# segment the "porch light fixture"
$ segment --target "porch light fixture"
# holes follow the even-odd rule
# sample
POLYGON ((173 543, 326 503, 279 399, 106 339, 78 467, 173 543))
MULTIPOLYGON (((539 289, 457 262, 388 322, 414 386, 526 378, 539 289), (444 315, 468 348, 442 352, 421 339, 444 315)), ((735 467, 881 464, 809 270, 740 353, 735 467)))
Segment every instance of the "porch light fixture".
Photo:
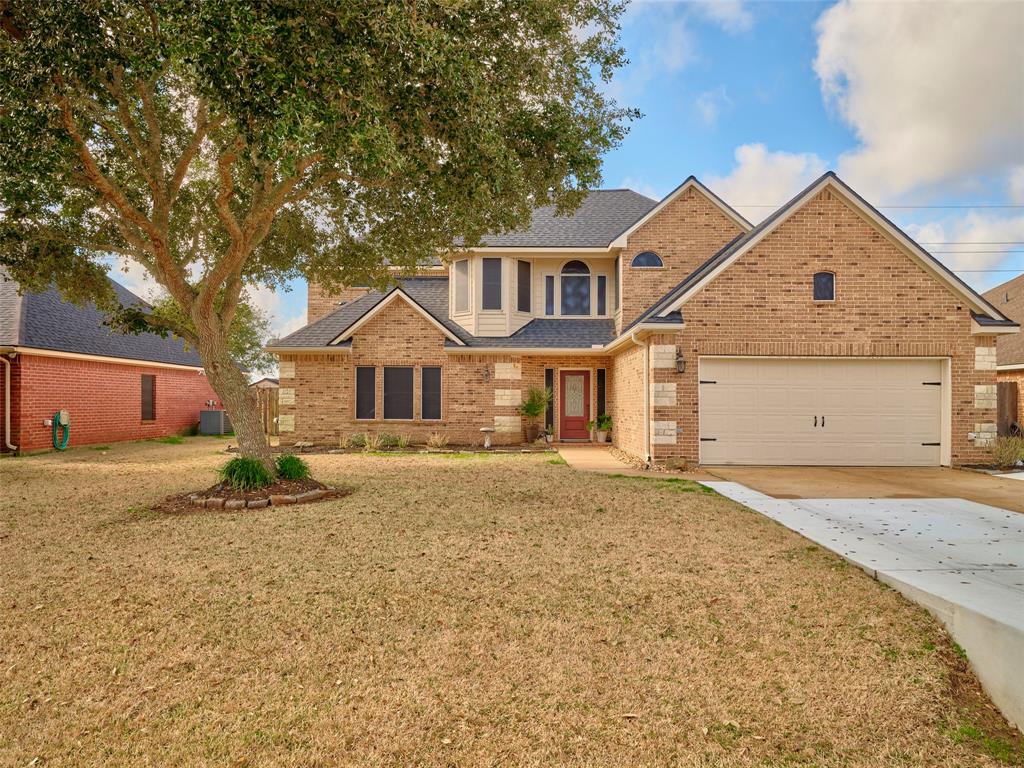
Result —
POLYGON ((686 362, 682 355, 677 353, 675 360, 675 367, 677 373, 684 373, 686 369, 686 362))
POLYGON ((485 383, 490 380, 490 366, 486 364, 483 370, 482 378, 485 383))

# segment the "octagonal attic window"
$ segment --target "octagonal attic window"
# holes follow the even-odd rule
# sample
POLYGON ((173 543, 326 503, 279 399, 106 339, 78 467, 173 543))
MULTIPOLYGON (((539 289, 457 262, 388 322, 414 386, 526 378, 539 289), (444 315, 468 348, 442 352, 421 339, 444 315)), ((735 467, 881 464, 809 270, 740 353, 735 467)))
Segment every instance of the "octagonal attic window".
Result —
POLYGON ((653 251, 645 251, 636 255, 631 262, 631 266, 635 268, 646 268, 663 267, 663 260, 653 251))

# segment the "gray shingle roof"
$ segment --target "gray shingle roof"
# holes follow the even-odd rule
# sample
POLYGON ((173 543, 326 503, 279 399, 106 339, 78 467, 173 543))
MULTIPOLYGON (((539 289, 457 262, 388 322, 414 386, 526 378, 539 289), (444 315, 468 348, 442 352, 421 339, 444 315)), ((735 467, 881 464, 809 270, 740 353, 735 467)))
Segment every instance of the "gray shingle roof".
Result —
MULTIPOLYGON (((374 291, 345 304, 311 324, 269 345, 275 348, 298 347, 325 347, 355 323, 399 287, 425 311, 469 347, 535 348, 539 347, 562 348, 589 348, 596 344, 604 344, 614 339, 614 321, 609 319, 557 319, 541 318, 533 320, 510 337, 483 337, 471 335, 448 317, 448 277, 418 277, 398 280, 396 285, 383 292, 374 291)), ((448 340, 449 346, 459 346, 448 340)))
MULTIPOLYGON (((163 338, 153 333, 123 334, 111 331, 104 323, 107 316, 92 304, 80 306, 64 301, 54 287, 42 292, 18 295, 16 284, 0 273, 0 344, 102 356, 193 366, 202 366, 200 358, 194 350, 186 349, 183 341, 175 337, 163 338)), ((118 301, 124 306, 146 305, 144 301, 115 281, 110 280, 118 301)))
POLYGON ((619 235, 656 206, 658 202, 629 189, 609 190, 594 190, 589 193, 578 209, 568 216, 556 216, 554 206, 546 206, 535 209, 529 228, 497 235, 485 235, 481 245, 492 247, 606 247, 619 235))

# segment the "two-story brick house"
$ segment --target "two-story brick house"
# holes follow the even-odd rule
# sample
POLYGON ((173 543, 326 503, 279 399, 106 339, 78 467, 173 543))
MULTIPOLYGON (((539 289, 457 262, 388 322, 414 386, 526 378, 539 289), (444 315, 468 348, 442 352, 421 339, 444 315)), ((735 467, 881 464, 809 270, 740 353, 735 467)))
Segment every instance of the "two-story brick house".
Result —
POLYGON ((486 238, 480 247, 457 251, 383 292, 353 289, 335 298, 310 285, 310 325, 271 345, 280 360, 282 438, 332 444, 352 433, 385 431, 422 439, 432 432, 444 432, 452 443, 479 444, 481 427, 494 428, 496 442, 521 442, 524 429, 517 407, 529 386, 550 387, 556 396, 545 420, 559 440, 589 440, 586 423, 599 413, 612 416, 614 445, 635 456, 656 462, 859 465, 944 465, 983 462, 995 431, 995 337, 1020 329, 829 172, 759 225, 752 225, 692 177, 658 203, 629 190, 594 191, 573 216, 557 217, 551 208, 538 208, 528 229, 486 238))

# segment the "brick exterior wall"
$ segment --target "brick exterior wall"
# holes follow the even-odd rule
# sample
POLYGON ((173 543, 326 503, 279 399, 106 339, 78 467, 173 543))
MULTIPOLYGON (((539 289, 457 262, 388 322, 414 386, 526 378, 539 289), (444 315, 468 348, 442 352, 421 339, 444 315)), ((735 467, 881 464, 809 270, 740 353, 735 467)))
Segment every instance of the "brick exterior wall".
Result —
POLYGON ((674 335, 652 336, 651 345, 675 346, 687 362, 685 374, 676 373, 674 367, 652 369, 653 383, 676 383, 676 404, 653 407, 652 421, 675 422, 681 430, 674 443, 654 445, 652 451, 657 462, 680 458, 693 462, 698 460, 698 362, 700 355, 880 356, 938 356, 952 359, 952 460, 955 465, 987 462, 988 448, 968 440, 968 433, 995 422, 995 408, 976 407, 975 386, 995 384, 995 367, 987 364, 995 338, 970 336, 970 309, 944 285, 935 280, 831 191, 826 189, 727 269, 682 308, 686 327, 674 335), (836 301, 824 303, 812 301, 812 275, 825 270, 836 273, 836 301), (980 351, 981 370, 976 369, 976 347, 980 351))
POLYGON ((631 344, 627 348, 614 356, 611 375, 609 379, 609 389, 615 393, 614 406, 610 411, 613 421, 612 438, 616 447, 634 456, 646 459, 645 434, 643 427, 644 413, 643 384, 644 378, 643 374, 645 354, 644 348, 631 344))
MULTIPOLYGON (((205 377, 197 371, 25 354, 19 354, 12 362, 12 442, 23 452, 52 448, 52 428, 43 424, 59 409, 68 409, 72 424, 69 446, 74 446, 158 437, 177 433, 197 423, 207 400, 219 400, 205 377), (141 374, 155 374, 155 420, 143 422, 141 418, 141 374)), ((0 416, 0 433, 4 427, 0 416)))
MULTIPOLYGON (((522 442, 522 423, 515 403, 532 387, 544 387, 544 368, 590 370, 591 404, 596 403, 596 368, 612 368, 608 357, 580 356, 467 355, 445 353, 443 335, 414 309, 401 300, 395 300, 354 334, 351 353, 281 355, 280 387, 281 440, 284 445, 297 441, 336 445, 350 435, 388 433, 407 436, 414 442, 423 443, 433 431, 445 434, 453 445, 479 445, 482 441, 481 426, 497 427, 491 441, 497 445, 522 442), (414 420, 383 420, 383 366, 414 366, 414 420), (442 420, 426 422, 420 418, 420 366, 442 366, 442 420), (355 367, 373 365, 376 369, 376 419, 355 420, 355 367)), ((606 409, 614 409, 612 373, 608 369, 606 409)), ((555 424, 559 419, 556 405, 555 424)))
POLYGON ((659 298, 684 279, 697 267, 743 231, 739 225, 697 189, 691 187, 681 194, 629 237, 621 256, 622 289, 621 294, 621 323, 618 330, 631 322, 659 298), (656 252, 663 260, 664 268, 634 268, 630 266, 634 255, 649 250, 656 252))

